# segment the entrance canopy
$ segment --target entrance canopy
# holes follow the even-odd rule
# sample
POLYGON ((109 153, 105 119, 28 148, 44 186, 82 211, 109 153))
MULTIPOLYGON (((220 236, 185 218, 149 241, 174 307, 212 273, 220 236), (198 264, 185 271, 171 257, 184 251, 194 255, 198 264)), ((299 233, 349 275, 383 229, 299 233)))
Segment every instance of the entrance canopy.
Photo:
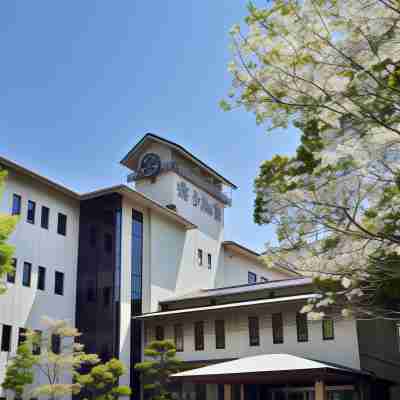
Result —
POLYGON ((370 374, 357 370, 333 364, 316 361, 287 354, 265 354, 216 364, 179 373, 172 375, 172 378, 196 383, 247 384, 255 383, 276 384, 303 384, 312 383, 318 380, 322 380, 327 383, 338 384, 344 384, 353 383, 359 376, 370 376, 370 374))

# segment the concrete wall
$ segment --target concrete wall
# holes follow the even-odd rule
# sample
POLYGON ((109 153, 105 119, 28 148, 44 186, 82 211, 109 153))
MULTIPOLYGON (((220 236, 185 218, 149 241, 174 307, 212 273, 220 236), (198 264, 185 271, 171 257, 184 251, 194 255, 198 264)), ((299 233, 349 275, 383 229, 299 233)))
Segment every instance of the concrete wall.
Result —
MULTIPOLYGON (((14 284, 7 283, 8 289, 6 293, 0 296, 0 335, 3 323, 13 326, 12 339, 12 353, 17 349, 18 327, 26 327, 34 329, 43 329, 40 318, 45 315, 55 319, 66 319, 75 324, 76 277, 79 221, 79 205, 77 201, 25 176, 10 171, 3 196, 0 200, 0 212, 11 213, 13 193, 20 195, 22 199, 22 213, 16 229, 9 242, 16 247, 15 256, 17 260, 17 270, 14 284), (32 272, 31 287, 22 287, 22 274, 24 261, 32 264, 32 272), (55 274, 56 270, 64 273, 64 296, 54 294, 55 274), (57 222, 58 212, 67 215, 67 236, 57 235, 57 222), (38 266, 46 267, 46 286, 44 291, 37 290, 37 280, 38 266), (28 199, 36 202, 35 225, 26 222, 28 199), (41 228, 40 223, 42 205, 50 208, 49 230, 41 228)), ((5 364, 10 354, 5 352, 0 352, 0 383, 3 379, 5 364)))
POLYGON ((184 351, 177 354, 179 358, 185 361, 219 360, 245 357, 260 354, 286 353, 318 360, 331 362, 354 368, 360 368, 356 327, 355 321, 335 320, 335 340, 322 340, 322 322, 309 322, 309 341, 301 344, 297 341, 296 318, 296 311, 301 308, 301 304, 291 305, 278 305, 249 310, 242 309, 231 311, 208 312, 192 314, 156 321, 145 321, 146 343, 154 339, 156 325, 164 325, 166 337, 173 340, 173 327, 175 323, 182 323, 184 327, 184 351), (274 344, 272 337, 272 325, 271 316, 272 312, 282 312, 284 323, 284 344, 274 344), (260 346, 249 346, 248 321, 248 316, 258 316, 260 325, 260 346), (226 349, 216 349, 215 342, 214 323, 215 319, 224 319, 226 332, 226 349), (195 321, 204 321, 205 337, 205 351, 194 351, 194 325, 195 321))

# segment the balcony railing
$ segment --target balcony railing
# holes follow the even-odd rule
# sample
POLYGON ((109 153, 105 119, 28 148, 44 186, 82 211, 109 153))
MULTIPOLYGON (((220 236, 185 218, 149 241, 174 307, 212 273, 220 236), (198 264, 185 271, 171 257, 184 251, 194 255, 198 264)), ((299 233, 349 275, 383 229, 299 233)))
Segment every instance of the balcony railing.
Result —
MULTIPOLYGON (((204 178, 196 174, 191 170, 180 165, 175 161, 162 161, 161 172, 175 171, 179 175, 188 180, 213 196, 226 205, 231 206, 231 198, 224 193, 215 185, 206 181, 204 178)), ((127 180, 128 182, 132 182, 146 177, 142 171, 137 171, 128 175, 127 180)))

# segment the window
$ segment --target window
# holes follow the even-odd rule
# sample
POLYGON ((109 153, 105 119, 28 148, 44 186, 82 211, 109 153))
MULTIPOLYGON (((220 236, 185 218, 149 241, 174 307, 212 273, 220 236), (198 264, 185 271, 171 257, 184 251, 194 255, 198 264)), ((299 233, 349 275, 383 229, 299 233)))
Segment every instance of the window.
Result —
POLYGON ((204 322, 202 321, 197 321, 199 322, 195 322, 194 328, 195 332, 195 350, 198 351, 204 350, 204 322))
POLYGON ((40 330, 36 330, 32 345, 32 353, 35 355, 40 355, 41 351, 41 347, 42 333, 40 330))
POLYGON ((225 321, 223 320, 216 320, 215 323, 215 335, 216 345, 216 349, 225 349, 225 321))
POLYGON ((111 298, 111 287, 108 286, 103 288, 103 299, 104 305, 105 307, 109 306, 111 298))
POLYGON ((211 270, 212 268, 212 254, 208 253, 208 269, 211 270))
POLYGON ((13 194, 12 209, 12 215, 20 215, 21 213, 21 205, 22 199, 21 201, 21 196, 16 194, 13 194))
POLYGON ((61 340, 60 335, 54 334, 51 337, 51 349, 53 353, 58 354, 60 353, 61 347, 61 340))
POLYGON ((249 342, 250 346, 259 346, 260 344, 259 329, 259 321, 258 317, 249 317, 248 320, 249 338, 249 342))
POLYGON ((45 290, 45 283, 46 271, 45 267, 41 266, 39 266, 38 269, 38 274, 37 289, 40 290, 45 290))
POLYGON ((160 341, 164 340, 165 336, 164 335, 164 327, 162 326, 156 326, 155 329, 155 337, 157 341, 160 341))
POLYGON ((34 224, 35 222, 35 216, 36 204, 34 201, 28 200, 27 220, 28 223, 34 224))
POLYGON ((61 235, 66 236, 67 226, 67 216, 61 213, 58 213, 58 220, 57 229, 57 233, 61 235))
POLYGON ((9 352, 11 348, 11 340, 12 326, 3 324, 2 329, 1 347, 1 351, 9 352))
POLYGON ((26 262, 24 262, 23 271, 23 277, 22 282, 23 286, 30 287, 31 285, 31 272, 32 266, 30 263, 26 262))
POLYGON ((26 341, 26 328, 21 327, 20 329, 19 327, 18 338, 18 346, 19 346, 26 341))
POLYGON ((181 352, 184 350, 184 338, 183 325, 181 324, 177 324, 175 325, 174 326, 174 335, 176 351, 181 352))
POLYGON ((12 268, 13 266, 13 271, 7 273, 7 282, 11 283, 15 283, 16 270, 17 266, 17 259, 15 258, 13 258, 11 262, 12 268))
POLYGON ((322 321, 323 340, 333 340, 334 338, 334 323, 333 319, 327 318, 322 321))
POLYGON ((272 314, 272 321, 273 339, 273 343, 276 344, 280 344, 284 342, 283 333, 283 323, 282 314, 280 313, 274 313, 276 314, 272 314))
POLYGON ((55 294, 59 295, 63 295, 64 291, 64 273, 57 271, 55 271, 55 294))
POLYGON ((248 282, 249 284, 253 284, 257 282, 257 276, 256 274, 252 272, 248 272, 248 282))
POLYGON ((308 340, 308 327, 307 314, 297 313, 296 318, 297 334, 297 338, 298 342, 307 342, 308 340))
POLYGON ((202 249, 198 249, 197 251, 198 265, 201 266, 203 265, 203 251, 202 249))
POLYGON ((207 393, 206 384, 196 384, 194 385, 195 393, 195 400, 206 400, 207 398, 207 393))
POLYGON ((42 206, 41 213, 41 227, 45 229, 48 229, 49 225, 49 215, 50 211, 48 207, 44 206, 42 206))
POLYGON ((104 236, 104 249, 107 253, 111 253, 113 248, 113 242, 112 235, 110 233, 106 233, 104 236))

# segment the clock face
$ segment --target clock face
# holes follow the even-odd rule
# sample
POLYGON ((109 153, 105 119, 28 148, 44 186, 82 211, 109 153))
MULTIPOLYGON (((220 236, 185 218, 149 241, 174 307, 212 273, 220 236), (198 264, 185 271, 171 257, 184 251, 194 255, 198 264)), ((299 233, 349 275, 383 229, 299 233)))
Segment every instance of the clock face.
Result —
POLYGON ((160 171, 161 167, 161 161, 160 157, 156 154, 152 153, 147 153, 142 160, 141 165, 141 169, 144 176, 149 177, 157 175, 160 171))

